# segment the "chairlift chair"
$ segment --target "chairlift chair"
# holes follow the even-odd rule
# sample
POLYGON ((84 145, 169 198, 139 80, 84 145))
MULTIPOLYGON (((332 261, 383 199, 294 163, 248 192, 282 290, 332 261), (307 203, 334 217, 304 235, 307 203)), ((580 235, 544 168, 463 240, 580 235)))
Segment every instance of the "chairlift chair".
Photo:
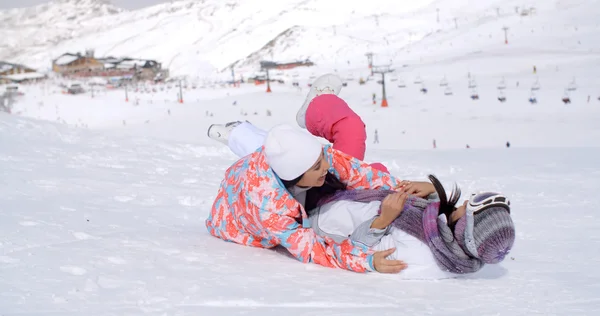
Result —
POLYGON ((417 76, 417 77, 414 82, 416 84, 421 84, 423 82, 420 76, 417 76))
POLYGON ((453 93, 452 89, 448 86, 447 86, 444 92, 445 95, 449 96, 453 95, 453 93))
POLYGON ((570 104, 571 102, 569 91, 569 89, 566 89, 564 94, 562 98, 563 99, 561 99, 564 104, 570 104))
POLYGON ((502 90, 506 89, 506 84, 504 78, 503 78, 498 85, 498 90, 502 90))
POLYGON ((469 82, 469 88, 472 89, 476 88, 477 86, 477 84, 475 80, 474 79, 470 79, 469 82))
POLYGON ((405 82, 403 81, 405 80, 399 79, 398 83, 398 87, 401 88, 405 88, 406 86, 405 82))
POLYGON ((477 90, 475 89, 473 89, 470 97, 471 97, 472 100, 479 100, 479 96, 477 90))
POLYGON ((529 101, 532 104, 537 104, 537 98, 535 94, 534 92, 533 94, 533 90, 530 96, 529 101))
POLYGON ((534 91, 536 91, 540 90, 541 86, 540 88, 539 80, 536 80, 532 86, 531 90, 534 91))
POLYGON ((572 82, 569 85, 567 89, 569 91, 575 91, 577 90, 577 86, 575 81, 575 77, 572 82))
POLYGON ((506 102, 506 97, 503 91, 501 90, 499 91, 498 100, 502 103, 506 102))
POLYGON ((440 86, 445 87, 443 86, 448 86, 448 82, 445 76, 440 82, 440 86))

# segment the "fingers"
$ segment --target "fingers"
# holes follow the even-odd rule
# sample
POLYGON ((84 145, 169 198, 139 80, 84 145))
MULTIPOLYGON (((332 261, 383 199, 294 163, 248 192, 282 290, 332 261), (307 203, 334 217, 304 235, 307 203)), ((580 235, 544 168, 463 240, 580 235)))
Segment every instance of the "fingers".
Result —
POLYGON ((402 180, 404 181, 401 181, 398 187, 398 191, 401 192, 403 192, 404 189, 411 184, 411 181, 406 180, 402 180))
POLYGON ((380 257, 385 258, 390 255, 393 254, 396 249, 397 248, 392 248, 385 250, 376 252, 375 255, 382 256, 380 257))
POLYGON ((398 202, 400 206, 404 207, 405 204, 407 200, 408 196, 409 195, 405 193, 401 193, 399 197, 399 201, 398 202))
POLYGON ((393 202, 394 202, 394 204, 400 203, 409 195, 405 192, 399 192, 390 195, 391 197, 390 201, 393 202))
POLYGON ((374 255, 374 259, 376 262, 376 270, 381 273, 398 273, 407 268, 407 264, 400 260, 390 260, 384 259, 393 253, 397 249, 393 248, 387 250, 376 252, 374 255))
POLYGON ((407 186, 404 191, 407 194, 414 194, 419 191, 418 186, 412 184, 408 186, 407 186))

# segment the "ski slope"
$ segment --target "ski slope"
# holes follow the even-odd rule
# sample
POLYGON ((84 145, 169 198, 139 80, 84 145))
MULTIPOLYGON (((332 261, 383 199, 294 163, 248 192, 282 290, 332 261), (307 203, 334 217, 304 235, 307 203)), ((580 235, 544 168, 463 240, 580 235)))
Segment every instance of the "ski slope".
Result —
MULTIPOLYGON (((308 89, 274 84, 272 94, 264 93, 264 86, 243 85, 240 89, 216 86, 185 91, 183 104, 176 103, 175 90, 152 93, 131 92, 126 103, 123 91, 97 91, 95 95, 66 96, 49 83, 43 86, 22 86, 26 95, 16 104, 12 115, 0 113, 0 162, 3 193, 0 197, 0 306, 3 315, 228 315, 239 314, 276 315, 364 315, 453 315, 476 314, 513 315, 590 315, 600 312, 598 256, 594 251, 600 244, 600 225, 594 207, 599 204, 600 173, 596 168, 600 157, 600 101, 588 103, 579 98, 570 105, 550 101, 554 91, 540 90, 540 99, 547 101, 532 105, 521 99, 501 104, 493 98, 494 86, 481 90, 482 100, 470 101, 467 89, 448 100, 439 87, 423 97, 414 83, 405 89, 390 88, 390 108, 371 105, 370 95, 381 87, 372 81, 362 87, 353 82, 340 94, 365 120, 369 135, 367 161, 383 161, 395 175, 408 179, 424 179, 433 172, 447 185, 457 181, 466 196, 478 190, 498 190, 511 197, 518 238, 508 260, 468 278, 433 281, 405 280, 399 275, 359 274, 296 262, 281 250, 256 249, 224 242, 207 234, 204 224, 224 171, 236 159, 228 149, 206 137, 206 128, 212 123, 246 118, 264 129, 284 121, 293 124, 295 115, 308 89), (374 128, 379 130, 380 144, 371 144, 374 128), (431 138, 437 139, 437 149, 431 149, 431 138), (511 149, 503 147, 510 140, 511 149)), ((528 86, 507 94, 528 97, 528 86)))
POLYGON ((37 8, 0 11, 0 58, 47 68, 52 57, 63 52, 95 47, 97 53, 158 59, 176 74, 186 75, 182 104, 177 101, 177 84, 139 85, 126 91, 97 88, 77 96, 61 94, 59 78, 37 85, 22 85, 11 115, 0 112, 0 293, 0 315, 282 315, 594 315, 600 313, 599 261, 600 223, 595 207, 600 204, 600 124, 600 64, 597 36, 599 1, 447 1, 347 3, 285 0, 265 6, 262 1, 177 1, 135 11, 116 10, 102 1, 64 1, 62 5, 84 5, 76 19, 56 13, 57 3, 37 8), (407 280, 400 275, 359 274, 296 262, 280 249, 268 250, 240 246, 211 237, 203 226, 225 170, 237 159, 228 149, 205 136, 209 124, 245 119, 266 129, 280 123, 295 124, 295 115, 306 95, 311 77, 326 72, 337 72, 348 84, 340 94, 365 121, 368 135, 366 160, 383 162, 399 178, 423 180, 432 172, 448 187, 456 181, 466 196, 478 190, 496 190, 509 195, 518 236, 513 249, 501 266, 488 267, 471 277, 433 281, 407 280), (237 74, 249 75, 256 65, 242 66, 247 55, 256 53, 257 57, 280 60, 311 57, 319 66, 273 74, 286 82, 272 85, 273 93, 265 93, 266 86, 245 84, 237 88, 213 83, 231 75, 214 71, 240 60, 237 74), (392 63, 396 71, 386 77, 388 108, 381 108, 381 87, 378 76, 369 76, 364 52, 374 51, 376 64, 392 63), (536 6, 537 14, 524 17, 514 15, 514 6, 536 6), (264 44, 291 27, 293 35, 280 37, 272 47, 263 50, 264 44), (573 103, 566 105, 560 101, 574 78, 577 89, 568 93, 573 103), (469 76, 476 83, 477 101, 470 100, 469 76), (534 106, 528 102, 535 81, 540 85, 534 106), (509 45, 503 44, 502 26, 509 25, 509 45), (507 102, 497 101, 501 80, 507 102), (444 77, 453 94, 445 95, 444 77), (370 80, 364 85, 357 84, 360 77, 370 80), (376 129, 380 143, 373 144, 376 129), (435 22, 439 6, 441 19, 435 22))

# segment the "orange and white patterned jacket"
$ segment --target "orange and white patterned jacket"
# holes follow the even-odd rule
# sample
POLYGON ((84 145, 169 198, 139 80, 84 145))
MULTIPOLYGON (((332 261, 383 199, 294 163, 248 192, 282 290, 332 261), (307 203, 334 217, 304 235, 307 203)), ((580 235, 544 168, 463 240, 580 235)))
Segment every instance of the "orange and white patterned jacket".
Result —
MULTIPOLYGON (((329 267, 338 267, 357 272, 373 271, 373 251, 364 246, 348 239, 338 244, 328 237, 319 237, 310 227, 303 227, 301 223, 308 224, 307 215, 302 205, 286 190, 281 181, 274 173, 267 163, 263 146, 256 151, 233 164, 226 172, 206 223, 208 231, 214 236, 224 240, 255 247, 270 248, 281 245, 299 260, 305 263, 312 262, 329 267)), ((323 150, 326 158, 331 166, 330 171, 351 189, 390 189, 398 187, 400 180, 388 174, 373 168, 367 164, 326 145, 323 150)))

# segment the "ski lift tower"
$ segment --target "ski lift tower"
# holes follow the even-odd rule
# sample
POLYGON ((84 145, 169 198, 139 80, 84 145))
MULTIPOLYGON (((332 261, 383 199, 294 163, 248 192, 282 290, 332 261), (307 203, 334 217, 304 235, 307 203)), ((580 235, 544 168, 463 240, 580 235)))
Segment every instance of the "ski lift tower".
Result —
POLYGON ((272 69, 276 69, 278 65, 276 62, 270 61, 261 61, 260 64, 261 71, 265 71, 266 73, 267 90, 266 91, 267 93, 271 93, 270 82, 269 70, 272 69))
POLYGON ((371 71, 371 75, 373 75, 373 53, 371 52, 369 52, 364 55, 368 58, 368 67, 371 71))
POLYGON ((390 73, 394 71, 395 70, 391 69, 391 65, 387 65, 389 66, 375 66, 371 69, 373 73, 377 73, 382 75, 382 100, 381 107, 388 107, 387 97, 386 96, 385 79, 385 75, 386 73, 390 73))

